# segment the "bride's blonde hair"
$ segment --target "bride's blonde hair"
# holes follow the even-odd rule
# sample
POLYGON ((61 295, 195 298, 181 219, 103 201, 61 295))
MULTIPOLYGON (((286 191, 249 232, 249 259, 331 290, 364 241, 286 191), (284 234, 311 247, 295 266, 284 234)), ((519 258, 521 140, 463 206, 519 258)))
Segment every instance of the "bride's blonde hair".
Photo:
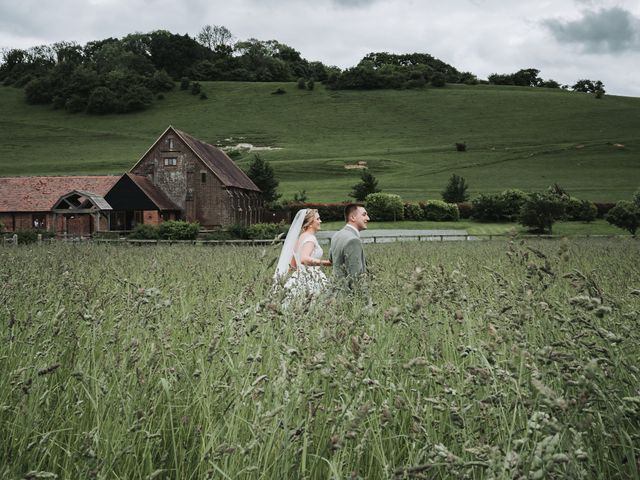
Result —
POLYGON ((315 216, 318 212, 318 210, 316 209, 308 209, 305 215, 302 226, 301 231, 302 232, 306 231, 310 226, 314 220, 315 216))

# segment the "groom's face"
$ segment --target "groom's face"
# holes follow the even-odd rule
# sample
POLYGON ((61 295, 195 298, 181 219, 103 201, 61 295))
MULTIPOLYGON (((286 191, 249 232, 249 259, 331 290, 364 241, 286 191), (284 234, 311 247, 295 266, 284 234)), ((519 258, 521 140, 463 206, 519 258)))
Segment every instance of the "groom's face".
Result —
POLYGON ((352 214, 351 218, 351 222, 359 231, 366 230, 369 219, 368 213, 364 207, 359 206, 356 211, 352 214))

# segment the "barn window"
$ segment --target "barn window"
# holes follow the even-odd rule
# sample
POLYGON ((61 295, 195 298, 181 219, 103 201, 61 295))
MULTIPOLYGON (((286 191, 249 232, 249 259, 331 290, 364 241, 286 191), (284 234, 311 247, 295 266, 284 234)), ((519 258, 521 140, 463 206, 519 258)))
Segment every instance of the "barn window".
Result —
POLYGON ((167 157, 169 158, 164 158, 164 165, 167 166, 176 166, 177 164, 177 158, 173 157, 167 157))
POLYGON ((46 214, 33 214, 32 217, 32 224, 33 228, 38 229, 46 229, 46 214))
POLYGON ((174 148, 174 142, 173 138, 169 138, 168 140, 169 146, 169 150, 173 150, 174 148))
POLYGON ((201 183, 206 183, 206 176, 207 178, 206 172, 201 172, 201 183))

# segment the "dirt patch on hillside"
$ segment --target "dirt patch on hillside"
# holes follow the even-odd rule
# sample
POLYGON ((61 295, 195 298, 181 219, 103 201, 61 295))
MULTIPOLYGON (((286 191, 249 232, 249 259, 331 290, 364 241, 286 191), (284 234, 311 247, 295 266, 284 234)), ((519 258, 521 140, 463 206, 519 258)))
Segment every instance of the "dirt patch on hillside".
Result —
POLYGON ((346 169, 364 169, 368 168, 367 163, 366 161, 359 161, 354 164, 345 164, 344 167, 346 169))

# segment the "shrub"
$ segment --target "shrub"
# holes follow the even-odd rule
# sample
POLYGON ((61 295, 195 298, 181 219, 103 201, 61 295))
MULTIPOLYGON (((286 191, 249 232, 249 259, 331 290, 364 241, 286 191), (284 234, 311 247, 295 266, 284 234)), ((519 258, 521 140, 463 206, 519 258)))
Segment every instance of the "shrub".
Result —
POLYGON ((465 142, 458 142, 455 144, 457 152, 466 152, 467 147, 465 142))
POLYGON ((143 110, 149 107, 153 100, 153 95, 149 89, 140 85, 134 85, 129 87, 120 100, 120 108, 122 112, 130 112, 143 110))
POLYGON ((553 223, 564 216, 566 207, 564 202, 555 195, 534 193, 529 195, 520 212, 518 220, 521 225, 528 227, 530 231, 537 233, 551 233, 553 223))
POLYGON ((368 213, 374 221, 393 221, 402 220, 404 217, 404 206, 401 197, 395 194, 381 193, 370 193, 365 200, 368 213))
POLYGON ((460 217, 459 211, 457 205, 439 200, 429 200, 424 203, 419 203, 423 211, 424 220, 435 221, 458 221, 460 217))
POLYGON ((626 230, 630 233, 635 236, 637 230, 640 225, 640 209, 634 202, 622 200, 616 203, 616 205, 607 213, 605 218, 607 222, 619 228, 626 230))
POLYGON ((503 204, 499 195, 497 194, 481 194, 472 200, 472 218, 481 222, 504 221, 503 208, 503 204))
POLYGON ((437 71, 432 75, 431 80, 431 85, 438 88, 446 86, 445 85, 446 79, 444 74, 440 72, 437 71))
POLYGON ((38 239, 38 235, 42 235, 43 239, 55 237, 55 233, 44 230, 39 230, 35 229, 33 230, 16 231, 12 233, 17 235, 18 241, 18 245, 23 244, 31 244, 36 243, 38 239))
POLYGON ((302 90, 306 89, 306 82, 304 78, 300 77, 297 82, 297 87, 302 90))
POLYGON ((192 223, 184 221, 165 221, 160 224, 158 228, 159 238, 171 240, 192 240, 196 238, 200 229, 200 225, 197 223, 192 223))
POLYGON ((472 217, 473 213, 473 207, 471 203, 469 202, 462 202, 457 204, 459 212, 460 218, 464 219, 468 219, 472 217))
POLYGON ((247 227, 246 231, 248 239, 273 239, 278 235, 287 231, 288 228, 282 223, 277 224, 271 223, 257 223, 259 224, 254 224, 247 227))
POLYGON ((94 89, 89 96, 87 107, 87 112, 95 114, 104 114, 114 112, 118 109, 118 100, 114 92, 108 88, 102 86, 94 89))
POLYGON ((185 90, 189 89, 190 83, 190 79, 187 77, 182 77, 180 81, 180 88, 181 90, 185 90))
POLYGON ((151 91, 155 93, 160 92, 172 90, 176 86, 173 80, 168 74, 165 70, 157 70, 153 75, 148 81, 148 86, 151 91))
POLYGON ((483 222, 489 222, 493 221, 497 222, 512 221, 517 220, 522 207, 528 198, 528 194, 520 190, 514 189, 509 189, 497 194, 481 194, 472 201, 472 217, 477 220, 483 222))
POLYGON ((307 83, 307 88, 309 91, 313 91, 315 86, 314 80, 312 79, 310 79, 307 83))
POLYGON ((54 94, 54 86, 52 80, 47 77, 42 77, 40 78, 36 78, 28 82, 25 87, 25 91, 26 101, 30 104, 47 104, 51 102, 54 94))
POLYGON ((406 203, 404 205, 404 219, 407 220, 420 221, 424 219, 424 214, 423 210, 420 205, 416 204, 406 203))
POLYGON ((146 224, 139 224, 132 230, 128 236, 128 238, 135 239, 156 239, 160 238, 158 226, 146 224))
POLYGON ((469 198, 469 194, 467 193, 468 185, 463 177, 459 176, 455 174, 452 174, 445 189, 442 193, 442 198, 445 202, 450 203, 464 202, 469 198))
POLYGON ((190 93, 193 95, 198 95, 202 92, 202 88, 200 83, 198 82, 194 82, 191 84, 190 93))
POLYGON ((594 203, 587 200, 580 200, 574 197, 570 197, 566 202, 566 219, 573 221, 577 221, 590 222, 596 219, 598 211, 594 203))
POLYGON ((307 202, 308 198, 308 195, 305 189, 302 190, 293 194, 293 202, 298 203, 302 203, 307 202))
POLYGON ((634 194, 633 197, 633 202, 639 209, 640 207, 640 188, 638 188, 634 194))
POLYGON ((249 238, 248 233, 248 227, 244 225, 236 224, 236 225, 229 226, 228 231, 232 238, 237 239, 247 239, 249 238))
POLYGON ((81 96, 75 94, 66 100, 65 104, 65 108, 68 112, 73 113, 78 113, 83 112, 86 108, 87 103, 85 98, 81 96))
POLYGON ((507 189, 499 194, 498 198, 502 204, 502 217, 507 221, 516 221, 522 207, 528 198, 528 194, 522 190, 514 189, 507 189))

